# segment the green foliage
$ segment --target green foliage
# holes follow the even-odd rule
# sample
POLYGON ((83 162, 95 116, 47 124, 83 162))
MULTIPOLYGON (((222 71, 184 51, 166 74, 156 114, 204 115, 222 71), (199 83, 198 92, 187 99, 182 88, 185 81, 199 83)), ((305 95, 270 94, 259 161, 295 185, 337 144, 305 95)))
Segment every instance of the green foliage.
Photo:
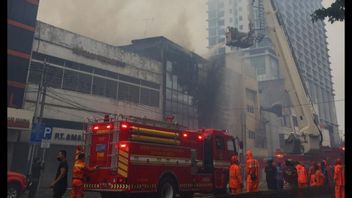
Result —
POLYGON ((324 20, 327 16, 329 22, 333 23, 336 21, 343 21, 345 18, 345 0, 337 0, 333 3, 332 3, 330 7, 326 8, 322 8, 315 11, 314 12, 311 16, 313 22, 320 20, 324 20))

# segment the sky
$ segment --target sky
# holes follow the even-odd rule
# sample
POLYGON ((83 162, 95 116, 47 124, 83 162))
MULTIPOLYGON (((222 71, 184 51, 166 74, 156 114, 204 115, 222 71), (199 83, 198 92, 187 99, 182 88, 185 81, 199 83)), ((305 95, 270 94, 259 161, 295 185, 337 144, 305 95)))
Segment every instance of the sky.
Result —
MULTIPOLYGON (((123 45, 128 44, 134 39, 157 36, 164 36, 173 41, 203 56, 208 55, 207 42, 207 7, 206 0, 73 0, 40 0, 38 14, 38 20, 94 39, 114 45, 123 45)), ((345 80, 344 73, 345 62, 344 35, 345 30, 344 22, 335 22, 333 25, 326 21, 327 37, 328 45, 333 78, 335 93, 335 101, 339 127, 344 131, 345 119, 344 115, 345 113, 344 101, 345 97, 344 91, 345 89, 344 84, 345 80)), ((334 1, 332 0, 323 0, 323 5, 328 6, 334 1)))

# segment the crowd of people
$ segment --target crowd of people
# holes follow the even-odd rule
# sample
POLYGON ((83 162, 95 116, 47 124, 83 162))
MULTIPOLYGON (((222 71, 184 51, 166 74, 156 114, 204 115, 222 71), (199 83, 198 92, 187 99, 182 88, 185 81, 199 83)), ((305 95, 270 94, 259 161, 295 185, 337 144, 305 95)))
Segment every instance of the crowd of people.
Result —
MULTIPOLYGON (((317 187, 324 187, 328 188, 335 187, 335 198, 344 198, 345 180, 344 167, 340 159, 337 159, 334 166, 328 164, 326 160, 319 162, 312 162, 310 167, 306 167, 302 162, 287 159, 284 164, 276 162, 272 159, 268 159, 267 164, 264 169, 267 186, 269 190, 292 189, 296 188, 317 187)), ((247 151, 246 155, 245 170, 246 192, 254 192, 258 191, 259 181, 259 174, 260 170, 258 161, 254 159, 251 151, 247 151)), ((241 193, 243 188, 242 176, 241 168, 237 156, 233 156, 231 165, 229 171, 229 186, 231 194, 241 193)))

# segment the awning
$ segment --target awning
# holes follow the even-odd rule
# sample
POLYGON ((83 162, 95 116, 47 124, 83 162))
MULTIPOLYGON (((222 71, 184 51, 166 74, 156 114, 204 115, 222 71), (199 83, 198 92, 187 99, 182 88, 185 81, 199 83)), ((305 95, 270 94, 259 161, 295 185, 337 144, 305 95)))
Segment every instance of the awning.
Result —
POLYGON ((23 109, 7 108, 7 125, 8 129, 27 130, 31 130, 32 126, 32 121, 34 113, 31 111, 25 110, 23 109))

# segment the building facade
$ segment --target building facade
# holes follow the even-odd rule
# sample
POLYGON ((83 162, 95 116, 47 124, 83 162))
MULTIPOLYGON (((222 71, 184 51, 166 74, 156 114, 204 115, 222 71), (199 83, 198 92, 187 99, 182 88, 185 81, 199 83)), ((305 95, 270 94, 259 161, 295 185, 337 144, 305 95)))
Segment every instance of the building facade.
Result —
MULTIPOLYGON (((284 1, 280 0, 275 2, 283 22, 284 27, 290 42, 297 61, 299 71, 308 93, 314 105, 315 112, 318 114, 321 128, 329 131, 331 145, 336 146, 338 138, 338 129, 335 105, 334 100, 334 93, 328 51, 327 46, 325 25, 323 21, 312 22, 310 15, 315 10, 322 7, 321 0, 303 1, 305 0, 290 1, 288 0, 284 1)), ((263 13, 259 8, 262 0, 255 1, 253 13, 249 13, 248 5, 253 1, 235 0, 208 0, 208 31, 209 35, 208 40, 210 48, 216 48, 218 53, 227 53, 236 50, 225 46, 223 43, 224 39, 224 29, 228 26, 237 27, 239 31, 248 32, 249 19, 251 19, 256 28, 261 27, 265 22, 264 18, 259 16, 263 13)), ((251 48, 241 50, 247 58, 249 58, 252 64, 256 66, 258 81, 281 79, 280 69, 276 55, 269 38, 264 37, 264 39, 251 48)))
POLYGON ((190 128, 198 128, 198 111, 197 92, 199 71, 207 61, 205 59, 164 37, 160 36, 161 37, 155 37, 144 39, 132 40, 132 44, 119 47, 122 49, 148 57, 162 63, 163 77, 163 97, 164 99, 162 104, 164 117, 172 115, 174 116, 177 123, 190 128))
MULTIPOLYGON (((162 109, 162 70, 160 62, 132 53, 124 51, 115 46, 100 42, 39 21, 37 21, 30 63, 24 100, 24 109, 29 112, 40 112, 40 103, 44 103, 42 123, 51 131, 49 138, 50 146, 44 151, 39 144, 34 152, 34 156, 39 156, 45 160, 46 164, 41 183, 49 183, 53 180, 57 163, 55 159, 56 153, 62 149, 66 150, 70 171, 73 163, 73 154, 76 145, 83 143, 83 132, 86 128, 88 119, 101 118, 106 114, 121 114, 148 118, 158 120, 163 120, 162 109), (38 88, 40 84, 46 88, 41 99, 37 100, 38 88)), ((14 147, 9 166, 12 170, 25 173, 30 144, 30 131, 25 131, 20 134, 14 147)), ((69 171, 69 179, 72 172, 69 171)))
POLYGON ((330 65, 326 37, 327 39, 325 25, 323 21, 312 22, 310 14, 322 7, 321 0, 303 1, 305 0, 298 0, 296 1, 276 1, 277 6, 280 13, 288 36, 298 63, 298 68, 302 79, 306 87, 311 99, 314 104, 314 108, 319 117, 320 127, 329 132, 330 138, 330 144, 333 146, 337 146, 338 142, 338 128, 335 104, 334 99, 334 92, 330 65))
MULTIPOLYGON (((32 127, 33 112, 29 111, 23 109, 23 105, 26 83, 26 79, 31 53, 33 39, 35 28, 39 0, 7 0, 7 143, 7 164, 8 170, 11 170, 11 163, 15 146, 19 141, 20 136, 22 132, 29 133, 32 127)), ((20 172, 25 174, 25 170, 20 172)))

